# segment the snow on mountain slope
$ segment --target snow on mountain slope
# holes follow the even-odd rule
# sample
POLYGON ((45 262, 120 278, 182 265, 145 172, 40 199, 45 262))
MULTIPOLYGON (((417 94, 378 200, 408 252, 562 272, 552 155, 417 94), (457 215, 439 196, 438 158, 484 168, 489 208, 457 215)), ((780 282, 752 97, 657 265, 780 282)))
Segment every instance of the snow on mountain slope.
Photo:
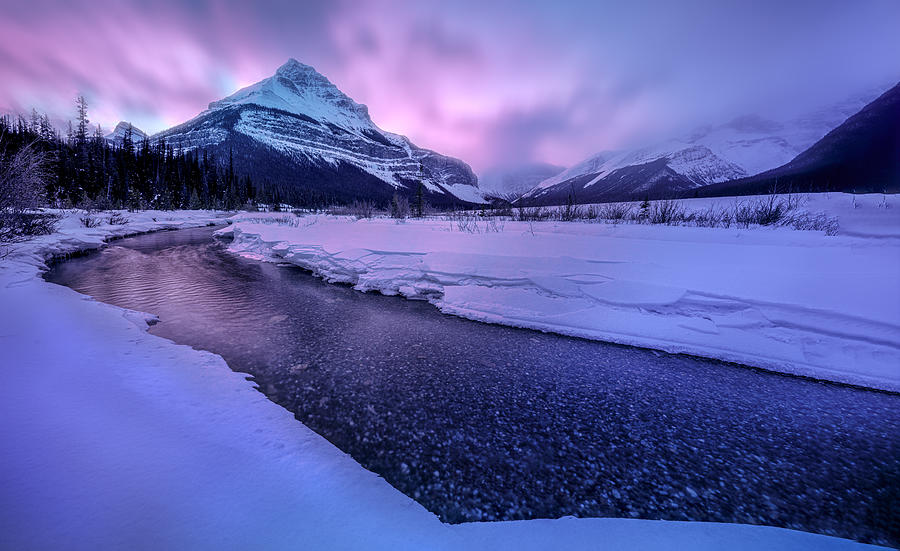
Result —
POLYGON ((246 171, 253 173, 255 180, 266 179, 314 188, 324 195, 345 200, 352 198, 383 200, 395 191, 412 195, 421 181, 431 202, 484 201, 477 188, 477 178, 465 162, 414 146, 406 137, 383 131, 373 123, 365 106, 354 101, 313 68, 292 59, 279 68, 274 75, 209 105, 208 109, 189 121, 153 136, 153 140, 163 140, 181 150, 201 148, 217 150, 222 155, 239 150, 246 171))
POLYGON ((603 151, 569 168, 554 176, 541 181, 534 189, 541 189, 548 188, 581 175, 601 172, 603 165, 613 158, 621 153, 616 151, 603 151))
POLYGON ((523 195, 523 199, 534 202, 557 203, 564 201, 572 193, 579 202, 612 199, 631 199, 650 193, 680 192, 716 182, 720 182, 747 175, 740 167, 714 154, 709 148, 673 140, 654 147, 616 153, 606 152, 597 155, 583 162, 555 178, 542 182, 535 188, 523 195))
POLYGON ((701 185, 707 182, 723 181, 743 174, 741 168, 717 156, 707 147, 681 143, 677 141, 672 141, 653 148, 648 148, 622 153, 611 158, 607 162, 600 166, 594 179, 587 183, 586 186, 593 185, 605 176, 619 169, 631 166, 647 164, 664 158, 668 166, 678 173, 701 185))
POLYGON ((617 153, 605 151, 591 157, 556 176, 543 181, 523 197, 538 202, 557 202, 574 188, 580 199, 599 200, 631 197, 650 191, 679 191, 753 175, 787 163, 877 96, 879 91, 870 90, 840 102, 787 121, 774 121, 755 115, 741 116, 721 125, 700 127, 688 135, 645 148, 617 153))
POLYGON ((124 143, 129 127, 131 130, 133 144, 138 145, 144 140, 148 138, 148 135, 138 128, 125 121, 120 121, 112 132, 106 135, 105 138, 110 144, 120 146, 124 143))

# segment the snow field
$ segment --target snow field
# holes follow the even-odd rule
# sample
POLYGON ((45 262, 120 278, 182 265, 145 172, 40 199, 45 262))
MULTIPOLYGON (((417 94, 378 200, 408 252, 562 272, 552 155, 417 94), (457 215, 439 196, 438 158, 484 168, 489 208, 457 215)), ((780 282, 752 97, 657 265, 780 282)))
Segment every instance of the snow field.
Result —
MULTIPOLYGON (((146 231, 203 225, 222 221, 216 212, 128 213, 128 224, 81 228, 77 213, 67 213, 57 233, 16 245, 0 263, 0 366, 4 378, 0 399, 0 549, 562 549, 844 549, 868 547, 851 541, 771 527, 623 519, 571 519, 446 525, 294 419, 290 413, 265 398, 244 375, 231 371, 219 356, 176 344, 145 332, 150 316, 97 302, 66 288, 45 282, 39 277, 49 257, 100 247, 107 238, 146 231)), ((340 220, 340 227, 359 227, 340 220)))

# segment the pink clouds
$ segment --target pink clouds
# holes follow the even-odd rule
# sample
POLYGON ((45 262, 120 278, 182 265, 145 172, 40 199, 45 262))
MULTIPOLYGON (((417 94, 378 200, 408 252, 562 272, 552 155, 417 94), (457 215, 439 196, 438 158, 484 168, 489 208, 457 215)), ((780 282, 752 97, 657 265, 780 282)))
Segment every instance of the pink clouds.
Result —
POLYGON ((28 111, 33 105, 61 121, 71 117, 74 95, 84 93, 89 99, 92 120, 109 129, 121 118, 153 132, 185 120, 205 109, 208 103, 271 74, 290 56, 312 65, 358 102, 367 103, 374 121, 387 130, 406 134, 417 144, 465 159, 478 170, 500 162, 537 161, 569 165, 598 150, 614 148, 749 109, 798 109, 809 105, 809 98, 830 99, 860 86, 900 77, 899 64, 882 56, 885 51, 900 51, 900 43, 887 22, 900 14, 899 4, 874 2, 864 8, 818 5, 783 6, 774 0, 749 9, 688 3, 675 8, 664 1, 641 7, 610 2, 462 2, 444 3, 397 1, 302 3, 279 1, 248 3, 233 0, 62 2, 34 0, 0 6, 0 110, 28 111), (825 38, 838 30, 846 40, 833 44, 825 38))
POLYGON ((39 107, 64 117, 76 94, 83 93, 90 97, 92 118, 110 127, 120 116, 127 115, 155 124, 165 124, 195 114, 197 105, 216 92, 211 84, 210 74, 217 66, 211 55, 181 31, 166 24, 169 19, 163 11, 152 15, 115 5, 100 8, 96 5, 80 6, 62 5, 24 26, 15 20, 4 19, 0 25, 3 55, 10 61, 0 66, 0 78, 12 86, 4 89, 2 100, 6 107, 23 108, 37 102, 39 107), (153 48, 160 43, 166 44, 165 48, 153 48))

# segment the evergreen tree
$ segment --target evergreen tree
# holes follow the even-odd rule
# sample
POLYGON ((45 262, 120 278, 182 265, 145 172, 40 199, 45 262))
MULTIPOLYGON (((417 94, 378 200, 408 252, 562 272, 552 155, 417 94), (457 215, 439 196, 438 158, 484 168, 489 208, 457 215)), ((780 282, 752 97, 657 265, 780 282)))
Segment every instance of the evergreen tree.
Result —
POLYGON ((125 133, 123 137, 123 149, 130 154, 134 154, 133 127, 129 122, 125 129, 125 133))
POLYGON ((192 191, 188 205, 188 209, 193 210, 201 210, 204 206, 200 198, 196 188, 192 191))
POLYGON ((32 107, 31 120, 30 131, 35 134, 39 134, 40 130, 40 118, 36 109, 32 107))
POLYGON ((424 213, 424 203, 423 184, 421 181, 418 183, 415 200, 416 217, 421 218, 424 213))
POLYGON ((78 143, 83 145, 87 140, 89 120, 87 114, 88 105, 86 99, 83 95, 79 95, 76 100, 77 127, 77 131, 75 136, 78 143))

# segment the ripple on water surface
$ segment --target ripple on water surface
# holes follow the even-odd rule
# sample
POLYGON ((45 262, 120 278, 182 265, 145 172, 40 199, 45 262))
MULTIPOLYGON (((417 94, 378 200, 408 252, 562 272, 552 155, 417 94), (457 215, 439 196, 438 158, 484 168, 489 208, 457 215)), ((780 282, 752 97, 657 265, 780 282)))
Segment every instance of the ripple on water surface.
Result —
POLYGON ((152 234, 119 241, 102 252, 58 264, 47 278, 111 303, 160 315, 152 333, 221 354, 235 370, 252 373, 268 396, 365 466, 449 522, 559 517, 565 515, 735 522, 780 526, 880 543, 900 544, 900 397, 766 373, 710 361, 477 323, 442 315, 428 304, 354 291, 348 287, 328 285, 299 270, 237 258, 212 241, 209 228, 152 234))

